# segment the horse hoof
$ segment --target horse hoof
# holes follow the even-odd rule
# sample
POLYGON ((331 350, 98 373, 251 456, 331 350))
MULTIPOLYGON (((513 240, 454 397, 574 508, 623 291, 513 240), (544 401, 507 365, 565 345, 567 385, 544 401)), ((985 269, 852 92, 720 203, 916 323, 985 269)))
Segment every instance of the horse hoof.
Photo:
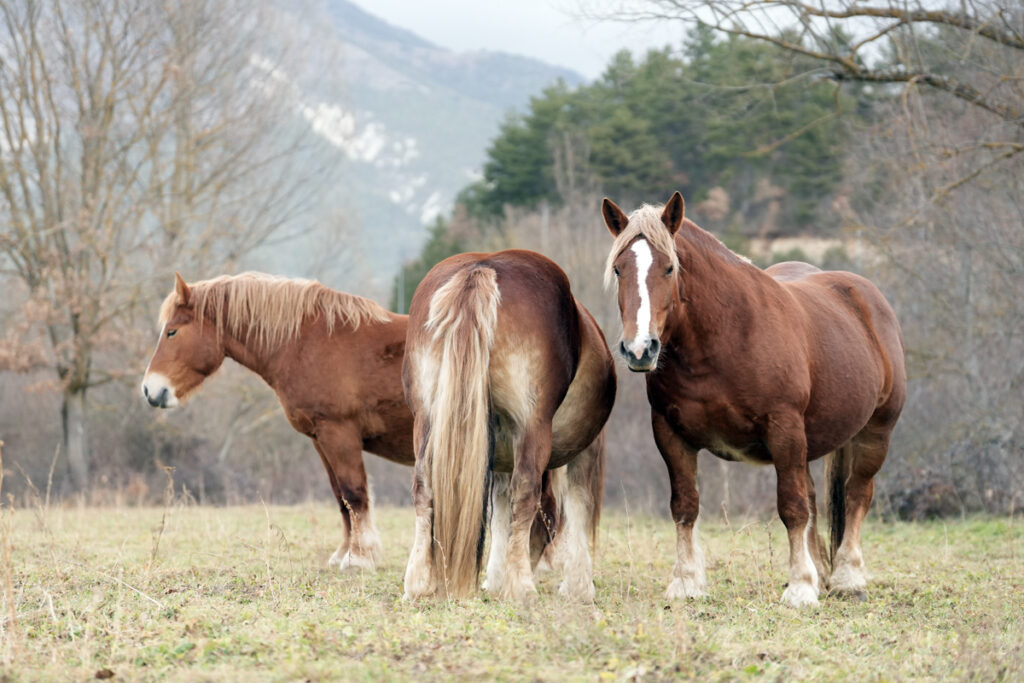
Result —
POLYGON ((706 595, 703 585, 699 585, 693 578, 685 578, 675 577, 666 590, 665 595, 667 599, 672 600, 701 598, 706 595))
POLYGON ((418 564, 410 562, 407 567, 404 579, 404 591, 403 600, 412 601, 432 596, 436 591, 437 585, 434 579, 432 565, 428 564, 418 564))
POLYGON ((404 588, 403 601, 412 602, 432 597, 436 591, 436 586, 425 583, 417 585, 412 585, 407 581, 404 588))
POLYGON ((847 590, 843 589, 831 588, 829 591, 829 595, 833 595, 840 599, 858 603, 862 603, 867 601, 867 592, 862 589, 847 590))
MULTIPOLYGON (((336 564, 339 571, 375 571, 376 565, 372 557, 365 557, 354 555, 348 551, 336 564)), ((334 559, 332 556, 332 563, 334 559)))
POLYGON ((831 592, 839 594, 855 595, 859 593, 864 595, 867 583, 864 573, 860 570, 849 565, 840 565, 832 574, 829 579, 829 587, 831 592))
POLYGON ((595 588, 592 581, 571 581, 564 578, 559 587, 559 593, 563 598, 585 603, 590 603, 594 602, 595 594, 595 588))
POLYGON ((532 581, 512 584, 510 585, 507 581, 500 594, 501 600, 512 601, 524 605, 528 605, 534 602, 537 598, 538 592, 532 581))
POLYGON ((811 584, 804 582, 795 583, 791 582, 784 592, 781 599, 782 603, 790 607, 797 609, 818 607, 819 603, 817 595, 817 592, 811 584))

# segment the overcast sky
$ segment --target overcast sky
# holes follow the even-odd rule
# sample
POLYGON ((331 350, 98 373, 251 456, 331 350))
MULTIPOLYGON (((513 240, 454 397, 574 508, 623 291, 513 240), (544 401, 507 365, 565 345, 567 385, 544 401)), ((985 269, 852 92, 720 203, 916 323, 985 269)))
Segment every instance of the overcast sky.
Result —
POLYGON ((508 52, 537 58, 552 64, 572 68, 590 80, 599 76, 612 56, 623 47, 641 56, 649 49, 681 44, 684 28, 680 23, 646 24, 642 26, 591 22, 574 16, 579 3, 572 0, 352 0, 360 7, 394 25, 407 29, 440 46, 461 52, 482 49, 508 52))

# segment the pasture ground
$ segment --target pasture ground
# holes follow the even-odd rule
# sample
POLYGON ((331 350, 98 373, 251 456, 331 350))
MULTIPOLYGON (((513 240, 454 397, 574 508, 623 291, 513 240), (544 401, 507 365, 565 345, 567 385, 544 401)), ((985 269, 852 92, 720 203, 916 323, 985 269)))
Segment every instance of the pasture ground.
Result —
POLYGON ((337 540, 341 518, 330 505, 220 508, 174 505, 165 509, 99 508, 27 509, 3 512, 1 680, 82 680, 114 676, 121 680, 401 680, 416 679, 593 680, 688 678, 731 680, 754 678, 868 680, 941 679, 1024 680, 1024 524, 1018 519, 974 519, 916 524, 867 521, 864 548, 873 578, 867 602, 824 597, 820 610, 797 612, 778 604, 786 574, 786 539, 779 521, 708 521, 701 530, 708 561, 709 598, 671 605, 662 597, 671 569, 675 534, 669 521, 611 511, 605 515, 596 563, 597 600, 594 605, 563 604, 553 573, 541 576, 539 601, 530 609, 478 597, 461 603, 407 604, 401 600, 401 585, 412 528, 411 509, 380 509, 377 520, 385 543, 385 560, 376 574, 341 574, 325 566, 337 540))

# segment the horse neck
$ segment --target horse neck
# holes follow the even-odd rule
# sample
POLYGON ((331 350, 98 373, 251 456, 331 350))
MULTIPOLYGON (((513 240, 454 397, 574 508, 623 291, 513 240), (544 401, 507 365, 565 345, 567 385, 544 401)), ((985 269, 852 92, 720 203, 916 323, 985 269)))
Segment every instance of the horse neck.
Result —
MULTIPOLYGON (((272 387, 276 386, 279 373, 279 359, 292 356, 296 353, 295 346, 297 339, 286 339, 272 348, 267 348, 256 339, 254 335, 250 335, 249 327, 245 325, 232 333, 226 329, 222 332, 225 355, 260 376, 272 387)), ((322 321, 311 322, 306 320, 298 335, 309 334, 311 326, 326 327, 322 321)), ((336 332, 339 326, 335 326, 336 332)))
POLYGON ((744 316, 750 307, 749 290, 752 275, 750 266, 742 262, 714 237, 687 221, 677 234, 676 243, 681 265, 679 283, 667 325, 672 343, 682 347, 688 358, 696 358, 707 355, 716 348, 724 348, 721 343, 725 339, 742 332, 735 323, 737 317, 744 316))
POLYGON ((282 348, 290 344, 290 340, 272 351, 265 350, 253 340, 248 338, 248 329, 244 329, 233 335, 225 331, 223 339, 224 341, 225 355, 250 370, 264 378, 272 387, 274 383, 271 376, 272 361, 275 356, 281 352, 282 348))
MULTIPOLYGON (((259 375, 272 387, 276 387, 282 373, 287 373, 291 363, 286 362, 295 358, 299 338, 320 335, 326 336, 343 337, 345 344, 357 344, 356 340, 363 335, 372 334, 371 329, 382 323, 364 323, 355 328, 348 324, 337 321, 330 332, 322 318, 304 320, 297 337, 286 339, 274 348, 268 350, 249 337, 247 328, 241 328, 235 336, 224 332, 225 354, 230 358, 259 375)), ((398 319, 382 324, 399 325, 403 320, 398 319)))

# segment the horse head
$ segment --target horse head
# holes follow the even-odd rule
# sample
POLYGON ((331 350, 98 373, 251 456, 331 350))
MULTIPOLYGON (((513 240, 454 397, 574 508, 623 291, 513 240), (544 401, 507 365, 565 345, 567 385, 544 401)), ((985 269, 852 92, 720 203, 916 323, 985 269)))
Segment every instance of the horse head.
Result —
POLYGON ((202 324, 194 309, 191 289, 176 272, 175 289, 166 299, 161 309, 160 320, 162 326, 157 345, 144 376, 141 389, 144 396, 151 406, 163 408, 176 407, 210 375, 219 368, 225 357, 224 345, 213 324, 202 324))
POLYGON ((602 212, 607 226, 615 239, 607 264, 606 283, 616 282, 623 332, 618 349, 633 372, 649 372, 656 368, 661 346, 660 338, 665 328, 667 318, 678 297, 678 275, 680 267, 673 237, 681 226, 684 215, 684 200, 676 191, 662 210, 645 205, 628 216, 609 198, 603 199, 602 212))

